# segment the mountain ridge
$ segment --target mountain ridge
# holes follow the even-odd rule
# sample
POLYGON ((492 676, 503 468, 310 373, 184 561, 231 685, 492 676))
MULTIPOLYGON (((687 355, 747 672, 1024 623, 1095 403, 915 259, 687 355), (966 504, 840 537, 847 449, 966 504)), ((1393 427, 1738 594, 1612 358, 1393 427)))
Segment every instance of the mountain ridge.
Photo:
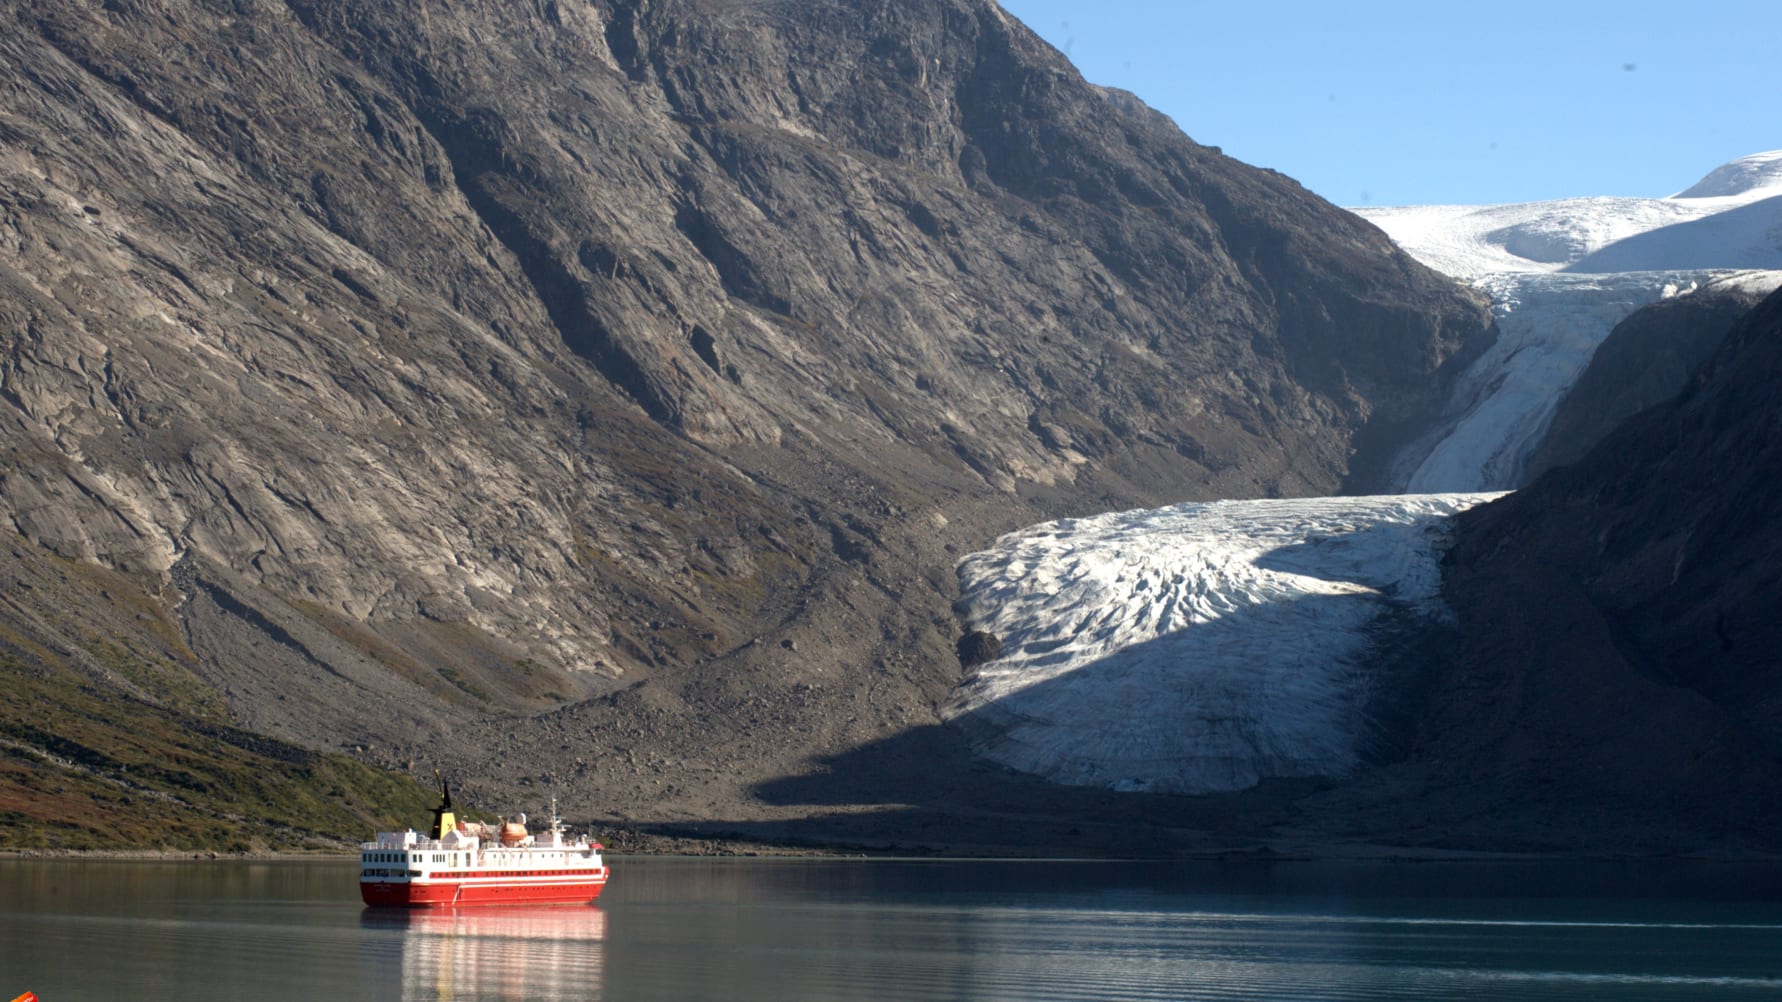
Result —
POLYGON ((957 675, 950 564, 960 547, 1045 515, 1197 497, 1323 492, 1370 479, 1492 333, 1482 304, 1286 178, 1237 164, 1093 89, 1054 51, 987 2, 756 4, 616 2, 447 8, 305 2, 224 6, 37 3, 10 11, 0 46, 0 315, 5 463, 0 509, 34 558, 12 560, 17 580, 46 582, 61 560, 135 574, 148 620, 34 588, 13 605, 18 670, 66 670, 107 691, 122 684, 82 651, 106 640, 263 734, 397 768, 446 765, 473 797, 549 786, 581 814, 669 819, 763 809, 749 790, 930 719, 957 675))

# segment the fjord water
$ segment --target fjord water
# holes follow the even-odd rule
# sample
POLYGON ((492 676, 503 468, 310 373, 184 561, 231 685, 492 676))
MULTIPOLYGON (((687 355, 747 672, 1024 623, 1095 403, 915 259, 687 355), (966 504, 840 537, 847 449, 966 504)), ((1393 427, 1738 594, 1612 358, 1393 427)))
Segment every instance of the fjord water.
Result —
POLYGON ((601 905, 389 913, 360 908, 351 862, 242 862, 0 861, 0 998, 30 989, 49 1002, 91 999, 713 999, 785 1002, 838 999, 1757 999, 1782 994, 1782 868, 1741 864, 1528 864, 1164 863, 619 858, 601 905))

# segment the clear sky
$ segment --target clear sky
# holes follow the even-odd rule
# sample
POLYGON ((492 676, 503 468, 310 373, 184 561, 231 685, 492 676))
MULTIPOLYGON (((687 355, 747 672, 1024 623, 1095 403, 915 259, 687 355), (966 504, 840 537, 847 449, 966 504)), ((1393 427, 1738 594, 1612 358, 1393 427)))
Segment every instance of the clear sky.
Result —
POLYGON ((1670 3, 1551 0, 1281 3, 1264 0, 1001 0, 1001 6, 1067 54, 1089 81, 1128 89, 1173 119, 1190 137, 1249 163, 1281 171, 1333 202, 1346 206, 1530 201, 1581 195, 1663 196, 1678 192, 1729 159, 1782 147, 1782 0, 1670 3))

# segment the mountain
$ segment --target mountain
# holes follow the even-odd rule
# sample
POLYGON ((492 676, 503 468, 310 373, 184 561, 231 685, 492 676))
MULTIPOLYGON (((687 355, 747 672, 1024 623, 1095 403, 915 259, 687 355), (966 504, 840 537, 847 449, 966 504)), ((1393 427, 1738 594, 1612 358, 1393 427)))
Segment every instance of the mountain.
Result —
POLYGON ((1739 322, 1679 396, 1626 421, 1576 464, 1550 471, 1525 490, 1460 516, 1442 591, 1460 618, 1455 633, 1423 653, 1433 667, 1418 759, 1440 763, 1448 781, 1493 800, 1503 830, 1531 840, 1563 828, 1568 815, 1589 826, 1648 832, 1649 843, 1726 840, 1773 848, 1782 747, 1782 681, 1774 654, 1778 628, 1773 612, 1780 538, 1777 378, 1782 378, 1782 294, 1772 294, 1739 322))
MULTIPOLYGON (((1451 380, 1494 336, 1483 303, 1287 178, 1231 161, 1124 96, 1087 85, 1065 60, 988 0, 542 3, 444 6, 422 3, 85 4, 44 0, 0 13, 0 511, 13 536, 1 559, 0 658, 10 676, 54 681, 5 715, 8 789, 55 787, 74 760, 119 790, 141 772, 130 729, 143 713, 403 770, 443 767, 492 808, 559 793, 565 811, 588 819, 799 818, 810 806, 764 802, 763 786, 811 773, 816 762, 929 728, 958 675, 951 562, 1009 529, 1050 517, 1197 499, 1324 493, 1379 485, 1391 456, 1433 418, 1451 380), (98 701, 74 753, 71 691, 98 701)), ((91 797, 53 805, 21 795, 21 821, 44 829, 110 809, 91 797)), ((177 775, 134 794, 227 806, 227 794, 177 775)), ((868 802, 898 795, 870 770, 855 785, 868 802)))
POLYGON ((1782 151, 1747 156, 1723 165, 1686 191, 1664 199, 1598 197, 1490 206, 1425 206, 1359 209, 1416 257, 1440 271, 1465 280, 1490 297, 1501 333, 1490 349, 1461 376, 1438 424, 1393 460, 1387 480, 1393 489, 1417 492, 1502 490, 1521 486, 1540 465, 1534 461, 1556 409, 1614 327, 1639 308, 1694 289, 1736 286, 1754 295, 1770 291, 1782 277, 1782 151))

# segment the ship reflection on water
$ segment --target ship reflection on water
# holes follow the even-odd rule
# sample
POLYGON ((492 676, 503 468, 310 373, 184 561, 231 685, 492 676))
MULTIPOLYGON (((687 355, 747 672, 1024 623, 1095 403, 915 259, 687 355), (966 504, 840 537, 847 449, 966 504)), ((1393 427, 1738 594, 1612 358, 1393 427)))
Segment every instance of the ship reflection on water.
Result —
POLYGON ((360 922, 366 928, 401 932, 402 999, 480 999, 599 998, 602 993, 605 961, 606 915, 597 905, 530 906, 421 909, 365 909, 360 922))

